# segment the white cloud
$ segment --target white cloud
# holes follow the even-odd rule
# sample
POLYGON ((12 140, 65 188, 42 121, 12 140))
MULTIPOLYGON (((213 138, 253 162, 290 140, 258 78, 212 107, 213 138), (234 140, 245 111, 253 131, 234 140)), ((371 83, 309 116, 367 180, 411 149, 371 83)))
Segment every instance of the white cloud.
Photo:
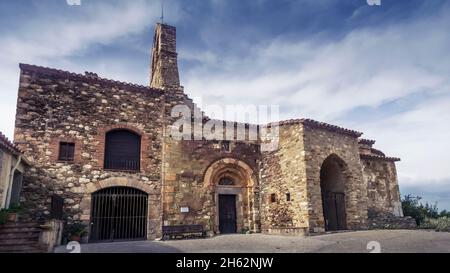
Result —
MULTIPOLYGON (((151 26, 160 16, 160 6, 158 2, 138 0, 135 1, 115 1, 96 3, 85 3, 75 9, 81 13, 75 13, 71 16, 54 14, 32 18, 14 32, 8 35, 0 37, 0 91, 1 98, 0 105, 0 130, 12 138, 15 116, 15 107, 17 95, 19 72, 18 64, 22 62, 77 71, 78 66, 79 72, 92 69, 82 65, 75 65, 71 57, 80 56, 93 46, 100 44, 109 44, 121 41, 129 36, 145 31, 151 32, 151 26)), ((117 75, 113 70, 123 71, 120 66, 116 65, 109 68, 107 75, 117 75)), ((171 18, 176 19, 177 7, 172 4, 170 11, 175 15, 171 18)), ((128 80, 133 73, 129 72, 122 77, 115 78, 128 80)), ((95 67, 101 67, 98 63, 95 67)))

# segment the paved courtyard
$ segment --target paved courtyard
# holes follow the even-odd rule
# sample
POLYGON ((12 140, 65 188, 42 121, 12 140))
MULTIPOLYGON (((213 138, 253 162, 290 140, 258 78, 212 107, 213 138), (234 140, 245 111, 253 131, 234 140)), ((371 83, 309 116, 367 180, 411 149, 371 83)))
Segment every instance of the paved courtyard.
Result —
MULTIPOLYGON (((298 252, 303 253, 314 252, 325 253, 329 252, 360 253, 369 253, 368 246, 369 242, 379 242, 381 252, 385 253, 400 252, 419 253, 424 252, 428 253, 443 252, 450 253, 450 233, 442 233, 430 231, 392 230, 380 230, 378 231, 369 231, 347 232, 306 237, 292 237, 257 234, 245 235, 224 235, 206 239, 163 241, 120 242, 95 244, 85 244, 81 246, 81 253, 207 253, 287 253, 298 252)), ((60 253, 70 252, 64 246, 56 248, 55 252, 60 253)))

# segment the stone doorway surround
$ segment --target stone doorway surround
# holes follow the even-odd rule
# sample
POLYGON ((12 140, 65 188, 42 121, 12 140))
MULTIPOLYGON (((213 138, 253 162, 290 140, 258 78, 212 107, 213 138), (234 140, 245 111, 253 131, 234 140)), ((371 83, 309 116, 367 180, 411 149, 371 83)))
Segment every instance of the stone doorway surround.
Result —
POLYGON ((225 158, 212 163, 205 173, 203 186, 208 187, 209 192, 214 196, 215 205, 213 209, 213 215, 214 219, 213 232, 220 235, 219 226, 219 195, 236 195, 236 224, 238 233, 247 230, 254 232, 259 232, 259 203, 258 199, 259 193, 259 188, 256 174, 248 164, 240 160, 232 158, 225 158), (219 185, 219 180, 224 177, 230 178, 234 181, 234 185, 219 185))
POLYGON ((82 214, 80 220, 88 226, 88 233, 90 233, 92 194, 100 190, 112 187, 126 187, 138 189, 148 194, 147 235, 147 240, 153 240, 162 236, 161 226, 162 220, 159 197, 160 195, 160 191, 154 189, 148 185, 141 182, 136 178, 132 177, 113 177, 97 182, 89 183, 80 204, 80 209, 82 210, 82 214))
POLYGON ((347 195, 349 187, 348 185, 350 178, 348 167, 344 160, 335 154, 331 154, 322 163, 320 171, 320 186, 322 201, 322 216, 324 220, 324 227, 325 231, 330 231, 347 230, 347 204, 348 200, 347 195), (338 210, 336 199, 333 201, 333 205, 328 204, 326 199, 327 195, 335 195, 338 193, 343 199, 338 210), (328 212, 329 219, 325 219, 328 212), (323 206, 329 206, 328 210, 323 206))

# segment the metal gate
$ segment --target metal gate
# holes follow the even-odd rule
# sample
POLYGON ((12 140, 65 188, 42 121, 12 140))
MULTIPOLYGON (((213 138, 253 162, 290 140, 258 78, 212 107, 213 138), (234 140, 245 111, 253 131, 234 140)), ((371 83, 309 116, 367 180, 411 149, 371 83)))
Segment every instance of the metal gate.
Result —
POLYGON ((114 187, 101 190, 92 194, 91 225, 90 242, 114 241, 129 240, 145 240, 147 234, 148 194, 137 189, 125 187, 114 187))
POLYGON ((345 230, 347 228, 346 223, 345 199, 345 193, 327 192, 323 196, 323 207, 324 215, 326 230, 329 231, 345 230))

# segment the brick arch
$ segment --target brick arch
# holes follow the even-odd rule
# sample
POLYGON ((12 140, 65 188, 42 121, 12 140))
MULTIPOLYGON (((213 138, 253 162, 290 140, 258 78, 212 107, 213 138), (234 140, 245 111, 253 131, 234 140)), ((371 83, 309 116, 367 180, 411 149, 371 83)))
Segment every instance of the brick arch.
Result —
POLYGON ((138 189, 148 194, 152 194, 153 192, 151 187, 141 182, 135 178, 123 177, 112 177, 107 179, 94 183, 95 187, 89 187, 87 190, 87 194, 91 194, 98 191, 106 188, 115 187, 128 187, 138 189))
POLYGON ((128 123, 118 123, 120 124, 108 125, 110 126, 105 126, 102 131, 104 135, 111 131, 123 129, 121 130, 128 130, 132 132, 141 136, 144 136, 144 132, 140 129, 132 124, 128 123))

